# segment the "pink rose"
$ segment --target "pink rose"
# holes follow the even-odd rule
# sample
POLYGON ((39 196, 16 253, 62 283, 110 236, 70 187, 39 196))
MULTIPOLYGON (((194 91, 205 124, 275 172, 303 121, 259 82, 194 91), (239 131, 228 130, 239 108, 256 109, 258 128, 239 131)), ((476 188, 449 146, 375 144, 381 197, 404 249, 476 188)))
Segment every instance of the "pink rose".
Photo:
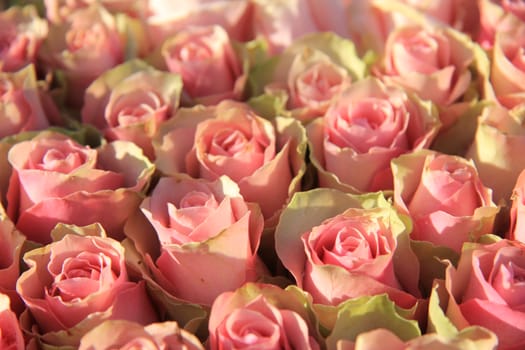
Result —
POLYGON ((494 43, 491 64, 491 73, 490 78, 495 95, 498 101, 504 106, 509 109, 525 103, 525 55, 523 52, 523 45, 525 45, 525 23, 519 31, 510 33, 497 35, 494 43))
POLYGON ((187 1, 183 3, 176 3, 170 0, 148 0, 148 15, 146 21, 149 37, 154 47, 158 47, 169 37, 188 27, 195 26, 202 26, 217 25, 223 27, 232 39, 243 41, 250 40, 253 36, 251 27, 252 19, 252 5, 251 1, 245 0, 238 0, 234 1, 226 0, 197 0, 187 1))
POLYGON ((2 42, 2 48, 0 51, 0 72, 13 71, 17 71, 27 65, 35 62, 40 45, 46 36, 48 31, 47 22, 39 17, 36 8, 31 5, 23 7, 14 6, 5 10, 0 13, 0 26, 3 30, 0 34, 0 42, 2 42))
POLYGON ((510 212, 510 216, 511 224, 508 234, 508 239, 516 240, 525 243, 525 170, 523 170, 518 177, 513 190, 511 200, 512 198, 512 203, 510 212))
POLYGON ((247 204, 240 195, 237 185, 225 176, 213 182, 198 180, 186 176, 179 178, 161 178, 151 194, 141 205, 141 210, 155 231, 146 235, 147 229, 140 227, 133 221, 128 222, 126 233, 134 242, 137 249, 142 255, 156 282, 170 295, 182 300, 210 306, 219 293, 236 289, 246 282, 255 281, 264 269, 257 255, 258 248, 264 224, 263 218, 258 207, 253 204, 247 204), (150 240, 156 235, 160 246, 152 250, 150 240))
POLYGON ((353 43, 332 33, 313 33, 296 40, 281 53, 260 64, 255 66, 250 75, 250 84, 252 88, 252 94, 257 95, 263 92, 268 95, 278 95, 284 93, 287 99, 286 107, 292 117, 306 123, 312 119, 324 114, 332 101, 338 98, 342 91, 354 81, 361 79, 365 74, 366 67, 364 62, 358 57, 353 43))
POLYGON ((456 270, 450 265, 447 270, 446 286, 451 296, 448 304, 447 315, 460 330, 470 325, 479 325, 492 331, 498 336, 498 349, 502 350, 511 349, 522 349, 525 345, 525 318, 524 305, 525 285, 523 281, 525 277, 525 245, 515 241, 502 240, 488 245, 476 244, 465 244, 456 270))
POLYGON ((437 132, 439 125, 436 115, 430 104, 425 104, 415 97, 396 87, 387 87, 374 77, 357 82, 344 91, 340 98, 334 101, 324 116, 313 121, 306 128, 311 150, 310 157, 318 172, 320 186, 337 188, 350 192, 365 192, 392 188, 392 176, 390 168, 390 161, 401 154, 417 149, 429 146, 437 132))
POLYGON ((229 292, 221 294, 212 305, 208 327, 209 331, 209 350, 228 349, 266 349, 270 350, 287 349, 302 349, 309 350, 320 349, 320 345, 316 340, 312 322, 305 309, 306 303, 300 303, 304 297, 297 290, 291 289, 283 290, 274 285, 256 284, 248 284, 234 292, 229 292))
POLYGON ((340 1, 327 2, 319 3, 318 1, 306 0, 298 0, 274 2, 270 2, 262 0, 256 0, 254 3, 254 16, 253 25, 256 36, 264 38, 268 42, 271 53, 277 53, 282 51, 297 39, 307 34, 317 32, 333 32, 343 37, 349 37, 347 25, 346 5, 340 1))
POLYGON ((432 101, 441 107, 448 106, 458 101, 467 90, 472 80, 472 75, 469 69, 474 59, 472 42, 466 37, 448 27, 425 28, 421 26, 407 26, 395 30, 389 34, 383 55, 374 73, 386 81, 398 84, 413 92, 417 93, 422 99, 432 101))
POLYGON ((49 124, 39 93, 37 83, 35 69, 33 65, 29 65, 17 72, 12 73, 0 72, 0 121, 2 125, 0 132, 0 138, 31 130, 39 130, 47 128, 49 124))
POLYGON ((10 308, 10 298, 4 294, 0 293, 0 348, 8 350, 21 350, 25 349, 24 344, 24 340, 22 332, 20 328, 18 320, 14 312, 10 308))
POLYGON ((131 2, 127 0, 99 0, 101 1, 93 0, 44 0, 44 4, 46 12, 46 16, 49 21, 55 23, 64 21, 73 12, 78 9, 88 7, 93 4, 98 2, 105 8, 112 13, 117 13, 119 12, 124 13, 133 17, 140 17, 146 15, 147 11, 148 0, 136 0, 131 2))
POLYGON ((513 188, 520 173, 525 167, 525 154, 523 150, 525 146, 525 130, 522 124, 523 112, 518 109, 510 110, 498 105, 492 105, 483 109, 478 119, 476 133, 473 141, 465 155, 466 159, 473 159, 483 184, 492 189, 494 200, 497 204, 500 200, 510 201, 513 188))
POLYGON ((496 35, 499 33, 504 33, 507 35, 513 35, 516 39, 521 37, 515 34, 517 30, 519 32, 523 30, 525 15, 525 8, 521 1, 501 0, 503 1, 485 0, 478 0, 480 15, 480 32, 477 40, 483 48, 490 49, 493 47, 496 35))
POLYGON ((107 70, 121 63, 124 59, 124 42, 118 30, 115 17, 98 5, 94 4, 88 7, 75 10, 62 22, 51 24, 48 36, 42 45, 41 57, 50 71, 59 70, 64 72, 67 85, 67 91, 68 103, 75 107, 81 107, 85 89, 100 75, 107 70))
POLYGON ((134 349, 153 350, 204 350, 204 347, 196 337, 178 326, 176 322, 153 323, 145 326, 132 322, 120 320, 106 321, 94 328, 83 336, 80 342, 79 350, 102 350, 121 349, 130 350, 134 349))
POLYGON ((23 250, 23 246, 26 238, 15 228, 13 223, 7 216, 2 206, 0 204, 0 293, 8 296, 11 300, 11 308, 18 314, 23 311, 24 306, 16 292, 16 280, 18 279, 20 272, 20 261, 23 250))
POLYGON ((214 105, 225 99, 241 99, 247 77, 240 58, 234 50, 227 32, 221 26, 203 26, 199 27, 189 27, 181 30, 166 40, 161 48, 161 53, 168 71, 179 74, 182 78, 184 91, 192 104, 199 103, 207 105, 214 105))
POLYGON ((419 267, 416 257, 410 250, 408 236, 411 228, 407 218, 399 215, 380 193, 359 197, 328 189, 318 189, 296 194, 287 208, 283 211, 275 233, 276 251, 284 266, 290 271, 299 287, 311 294, 315 303, 335 306, 346 300, 363 296, 371 296, 385 293, 399 306, 409 308, 417 303, 419 267), (323 204, 331 207, 319 210, 323 204))
POLYGON ((432 17, 457 30, 467 34, 472 37, 475 38, 479 30, 479 17, 478 0, 436 0, 424 1, 424 2, 416 0, 403 0, 403 2, 424 14, 432 17))
POLYGON ((140 61, 131 60, 106 72, 95 80, 86 90, 85 103, 81 111, 83 122, 93 125, 102 131, 108 141, 120 140, 132 141, 140 147, 149 159, 154 159, 154 152, 151 140, 157 131, 161 122, 169 118, 174 114, 178 107, 182 84, 180 77, 174 74, 158 71, 140 61))
POLYGON ((453 337, 432 333, 428 333, 404 342, 400 337, 390 331, 383 328, 379 328, 366 332, 360 333, 355 342, 347 340, 342 340, 337 343, 337 350, 382 350, 387 343, 390 350, 429 350, 433 349, 448 350, 462 350, 466 349, 489 350, 494 350, 497 346, 497 339, 494 334, 484 329, 471 327, 464 330, 453 337))
POLYGON ((259 203, 265 218, 269 219, 278 213, 293 192, 299 190, 299 183, 304 170, 305 135, 304 130, 298 122, 292 119, 276 117, 273 121, 266 120, 256 114, 247 104, 230 101, 225 101, 214 107, 186 109, 180 109, 176 116, 162 126, 154 144, 156 153, 156 165, 161 172, 168 175, 186 173, 193 177, 214 180, 223 175, 227 175, 239 185, 241 195, 246 201, 259 203), (267 196, 270 188, 273 196, 267 196))
POLYGON ((136 283, 129 279, 124 257, 124 249, 118 241, 105 237, 102 229, 98 224, 86 228, 58 226, 53 234, 61 239, 41 248, 35 249, 25 254, 24 260, 30 268, 20 276, 17 282, 17 291, 25 303, 37 327, 32 327, 26 324, 25 329, 46 344, 58 346, 64 345, 77 346, 83 334, 106 320, 119 319, 137 322, 144 325, 157 321, 157 316, 148 298, 144 282, 136 283), (102 236, 92 236, 88 234, 98 234, 102 236))
POLYGON ((81 145, 64 135, 45 132, 28 141, 20 142, 11 147, 8 154, 9 163, 13 168, 7 194, 7 212, 18 228, 31 240, 42 243, 50 242, 50 230, 59 222, 83 225, 100 222, 111 236, 120 238, 123 234, 123 225, 129 214, 138 208, 141 198, 139 192, 145 189, 153 172, 153 166, 142 153, 140 149, 131 142, 117 141, 106 144, 96 149, 81 145))
POLYGON ((484 234, 492 233, 494 222, 498 209, 492 200, 492 191, 481 182, 474 164, 461 157, 443 154, 427 150, 422 150, 409 154, 403 155, 391 162, 394 175, 394 204, 403 212, 411 216, 414 226, 411 235, 412 239, 432 242, 436 245, 447 246, 460 253, 463 242, 475 241, 484 234))

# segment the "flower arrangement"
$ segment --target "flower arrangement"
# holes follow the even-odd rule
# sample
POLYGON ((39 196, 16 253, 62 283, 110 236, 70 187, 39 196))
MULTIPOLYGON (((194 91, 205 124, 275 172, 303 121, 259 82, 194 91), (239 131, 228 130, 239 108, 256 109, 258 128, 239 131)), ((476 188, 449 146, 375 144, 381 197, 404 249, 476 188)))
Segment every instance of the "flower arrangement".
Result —
POLYGON ((505 0, 350 0, 199 0, 188 2, 154 0, 12 0, 0 6, 0 349, 299 349, 332 350, 417 349, 523 349, 525 343, 525 2, 505 0))

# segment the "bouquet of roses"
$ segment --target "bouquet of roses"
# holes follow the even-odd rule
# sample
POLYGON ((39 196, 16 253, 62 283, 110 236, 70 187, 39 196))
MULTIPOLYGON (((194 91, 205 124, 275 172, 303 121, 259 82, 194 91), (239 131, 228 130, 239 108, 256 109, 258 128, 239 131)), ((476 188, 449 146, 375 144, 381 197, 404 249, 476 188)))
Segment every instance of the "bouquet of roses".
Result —
POLYGON ((426 349, 521 349, 525 347, 525 15, 525 3, 517 1, 469 0, 198 0, 185 2, 161 0, 17 0, 0 3, 0 349, 320 349, 325 350, 426 349))

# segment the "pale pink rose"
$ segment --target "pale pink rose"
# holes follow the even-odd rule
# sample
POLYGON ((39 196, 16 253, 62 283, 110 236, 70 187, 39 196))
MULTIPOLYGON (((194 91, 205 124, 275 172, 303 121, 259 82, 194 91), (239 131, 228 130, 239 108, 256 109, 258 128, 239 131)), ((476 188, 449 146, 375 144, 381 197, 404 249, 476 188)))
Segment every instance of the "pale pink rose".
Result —
POLYGON ((422 13, 440 21, 460 31, 465 33, 474 38, 476 37, 479 30, 479 11, 477 1, 479 0, 432 0, 428 1, 408 0, 403 0, 403 2, 418 10, 422 13))
POLYGON ((365 75, 366 65, 358 56, 353 43, 332 33, 313 33, 296 40, 281 53, 254 67, 253 72, 250 76, 250 84, 253 88, 252 94, 257 95, 263 92, 267 95, 280 96, 284 95, 286 99, 286 108, 292 117, 306 123, 319 116, 324 114, 332 101, 338 98, 342 91, 354 81, 361 79, 365 75))
POLYGON ((139 206, 141 199, 140 191, 145 190, 153 171, 153 166, 137 146, 130 142, 118 141, 106 144, 96 149, 81 145, 64 135, 52 133, 42 133, 31 140, 17 143, 10 148, 8 155, 9 164, 13 167, 7 194, 7 212, 18 228, 31 240, 42 243, 50 242, 50 230, 59 222, 83 225, 100 222, 111 236, 121 238, 123 234, 123 225, 128 216, 139 206))
MULTIPOLYGON (((147 295, 144 282, 136 283, 129 279, 125 260, 124 249, 118 241, 103 236, 92 236, 66 232, 61 239, 41 248, 34 249, 25 254, 24 260, 30 268, 20 276, 17 282, 17 291, 27 306, 37 328, 25 324, 24 328, 45 343, 57 346, 64 345, 77 346, 83 334, 106 320, 119 319, 137 322, 144 325, 157 321, 157 316, 147 295)), ((100 234, 101 226, 94 227, 100 234)), ((56 230, 68 230, 59 226, 56 230)))
POLYGON ((0 26, 2 30, 0 34, 0 72, 4 71, 16 71, 31 63, 35 62, 40 45, 48 33, 48 27, 47 22, 39 17, 36 8, 31 5, 23 7, 13 6, 4 11, 0 12, 0 26))
POLYGON ((62 22, 50 24, 49 33, 41 48, 40 55, 48 70, 61 70, 65 74, 68 103, 75 107, 81 107, 85 89, 101 74, 107 70, 123 62, 124 58, 124 36, 119 33, 115 17, 100 5, 94 4, 88 7, 76 9, 62 22))
POLYGON ((525 103, 525 55, 523 47, 525 44, 525 23, 519 31, 505 34, 503 33, 496 35, 491 62, 491 73, 490 78, 496 99, 504 106, 509 109, 525 103))
POLYGON ((525 154, 523 150, 525 146, 525 130, 522 125, 523 115, 521 110, 510 110, 498 105, 492 105, 484 109, 479 116, 474 140, 466 153, 465 157, 474 161, 483 184, 492 189, 494 201, 498 204, 502 199, 508 203, 511 199, 512 191, 519 175, 525 167, 525 154))
POLYGON ((81 111, 82 121, 93 125, 102 132, 108 141, 121 140, 131 141, 138 145, 149 159, 155 158, 151 140, 156 133, 161 122, 172 117, 178 108, 182 85, 181 78, 177 75, 159 71, 138 60, 131 60, 106 72, 95 80, 86 90, 85 101, 81 111))
POLYGON ((521 1, 504 0, 500 1, 488 0, 478 0, 480 15, 480 32, 477 40, 484 49, 492 49, 497 34, 502 33, 515 36, 513 38, 520 38, 514 33, 522 31, 525 24, 525 7, 521 1))
POLYGON ((23 250, 23 246, 25 241, 25 237, 15 227, 12 221, 7 216, 2 206, 0 204, 0 293, 8 296, 11 300, 11 308, 18 314, 22 312, 24 307, 19 297, 16 292, 16 281, 18 278, 21 271, 20 268, 20 261, 23 250))
POLYGON ((401 156, 392 161, 392 167, 394 175, 394 204, 403 212, 411 216, 414 226, 410 237, 415 240, 429 241, 436 245, 446 246, 451 248, 459 253, 464 242, 475 241, 484 234, 492 233, 494 222, 498 209, 496 205, 492 200, 492 191, 481 182, 474 164, 461 157, 443 154, 427 150, 423 150, 401 156))
POLYGON ((79 350, 109 350, 118 348, 124 350, 140 349, 147 350, 204 350, 204 346, 200 342, 194 335, 179 327, 176 322, 153 323, 145 326, 133 322, 121 320, 113 320, 104 322, 87 333, 82 338, 80 342, 79 350))
POLYGON ((514 240, 521 241, 519 242, 525 243, 525 170, 522 170, 514 186, 514 187, 511 199, 512 199, 512 203, 511 207, 510 214, 511 225, 508 233, 508 238, 514 240))
POLYGON ((261 284, 255 285, 249 284, 236 291, 224 293, 217 298, 211 308, 208 328, 209 332, 209 350, 228 349, 266 349, 270 350, 287 349, 298 349, 313 350, 320 349, 320 344, 315 340, 313 328, 310 319, 305 315, 304 304, 300 304, 297 296, 290 290, 281 290, 278 286, 261 284))
POLYGON ((374 73, 386 81, 398 84, 417 94, 423 99, 432 101, 441 107, 449 106, 461 98, 471 83, 472 77, 469 67, 474 59, 472 44, 467 38, 447 27, 426 28, 414 25, 400 28, 395 30, 389 34, 383 55, 374 73))
POLYGON ((148 0, 148 16, 146 19, 147 30, 151 41, 154 47, 159 47, 166 39, 184 29, 191 26, 204 26, 217 25, 223 27, 231 38, 241 41, 250 40, 253 36, 251 27, 252 25, 252 3, 248 0, 190 0, 182 2, 175 2, 171 0, 148 0))
POLYGON ((407 341, 403 341, 399 336, 384 328, 378 328, 374 330, 358 334, 355 342, 348 340, 340 340, 337 344, 337 350, 380 350, 384 349, 387 343, 390 350, 456 350, 474 349, 481 350, 494 350, 497 346, 498 341, 494 334, 484 329, 471 327, 465 330, 452 337, 442 335, 434 333, 430 333, 411 339, 407 341))
POLYGON ((235 52, 227 32, 221 26, 195 26, 183 29, 167 39, 161 47, 161 53, 168 71, 179 74, 182 78, 184 91, 191 104, 199 103, 207 105, 214 105, 225 99, 241 99, 246 81, 247 75, 243 68, 242 62, 235 52))
POLYGON ((22 332, 17 318, 14 312, 10 308, 10 298, 6 295, 0 293, 0 348, 4 350, 21 350, 25 349, 24 344, 24 340, 22 332))
POLYGON ((0 122, 2 126, 0 129, 0 138, 16 134, 24 131, 39 130, 47 128, 49 124, 42 102, 37 84, 35 69, 32 64, 25 67, 18 72, 8 73, 0 71, 0 122))
POLYGON ((479 244, 471 244, 465 245, 456 270, 451 264, 447 269, 446 286, 451 296, 446 311, 449 318, 457 328, 461 330, 470 325, 477 325, 487 328, 498 336, 498 349, 502 350, 513 349, 522 349, 525 344, 525 278, 525 245, 516 241, 502 240, 495 243, 485 245, 479 244))
POLYGON ((43 0, 46 12, 46 16, 48 20, 54 23, 61 22, 68 19, 67 18, 70 14, 76 10, 81 8, 85 8, 95 3, 99 3, 112 13, 124 13, 133 17, 141 17, 147 15, 147 10, 148 0, 137 0, 133 1, 123 0, 43 0))
POLYGON ((146 235, 144 229, 137 229, 131 221, 126 228, 126 234, 132 239, 158 284, 164 288, 169 294, 179 299, 209 306, 220 293, 236 289, 247 282, 257 280, 264 269, 257 255, 264 223, 260 210, 256 205, 246 203, 240 195, 237 185, 225 176, 212 182, 186 176, 179 178, 161 178, 151 194, 142 203, 141 210, 155 231, 146 235), (148 244, 145 239, 152 241, 152 235, 156 235, 161 249, 147 250, 148 244))
POLYGON ((424 104, 414 96, 397 87, 388 87, 375 78, 369 78, 353 84, 343 92, 340 98, 334 101, 324 116, 313 121, 306 128, 311 150, 310 157, 318 172, 320 187, 332 187, 351 192, 365 192, 383 189, 393 189, 392 176, 390 168, 390 161, 401 154, 420 148, 428 147, 438 131, 439 123, 436 113, 429 104, 424 104))
POLYGON ((288 207, 284 209, 275 233, 276 251, 284 266, 289 270, 298 286, 311 295, 314 303, 336 306, 348 299, 385 294, 398 305, 405 308, 412 308, 417 302, 418 295, 419 265, 415 256, 409 248, 409 234, 411 227, 407 217, 398 213, 385 199, 381 193, 357 196, 330 189, 316 189, 295 195, 288 207))
POLYGON ((343 37, 349 37, 349 33, 347 25, 346 5, 341 1, 320 2, 312 0, 270 1, 258 0, 254 0, 254 17, 253 24, 255 36, 264 38, 269 44, 270 53, 277 53, 282 51, 297 39, 307 34, 317 32, 326 32, 331 31, 343 37))
POLYGON ((193 177, 214 180, 223 175, 227 175, 239 185, 241 195, 246 201, 259 203, 266 220, 276 215, 292 194, 299 189, 299 181, 304 171, 304 154, 306 144, 304 130, 298 121, 288 118, 276 118, 272 121, 264 119, 256 114, 247 104, 231 101, 223 101, 218 106, 204 108, 180 109, 176 116, 162 125, 155 142, 156 164, 161 172, 168 175, 179 173, 186 173, 193 177), (272 196, 268 196, 268 190, 272 190, 272 196))

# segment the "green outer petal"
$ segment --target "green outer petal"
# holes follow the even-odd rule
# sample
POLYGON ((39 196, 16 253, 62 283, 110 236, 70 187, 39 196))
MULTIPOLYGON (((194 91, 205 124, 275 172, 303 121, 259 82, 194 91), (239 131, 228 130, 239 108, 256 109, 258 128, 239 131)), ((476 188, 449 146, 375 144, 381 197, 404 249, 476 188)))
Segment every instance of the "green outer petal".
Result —
POLYGON ((339 305, 336 320, 331 333, 326 339, 327 350, 337 350, 337 341, 343 339, 354 341, 360 333, 366 332, 378 328, 384 328, 390 330, 400 338, 405 341, 418 337, 421 333, 417 321, 407 319, 401 315, 405 310, 399 308, 385 295, 379 295, 371 297, 363 297, 349 300, 339 305))

